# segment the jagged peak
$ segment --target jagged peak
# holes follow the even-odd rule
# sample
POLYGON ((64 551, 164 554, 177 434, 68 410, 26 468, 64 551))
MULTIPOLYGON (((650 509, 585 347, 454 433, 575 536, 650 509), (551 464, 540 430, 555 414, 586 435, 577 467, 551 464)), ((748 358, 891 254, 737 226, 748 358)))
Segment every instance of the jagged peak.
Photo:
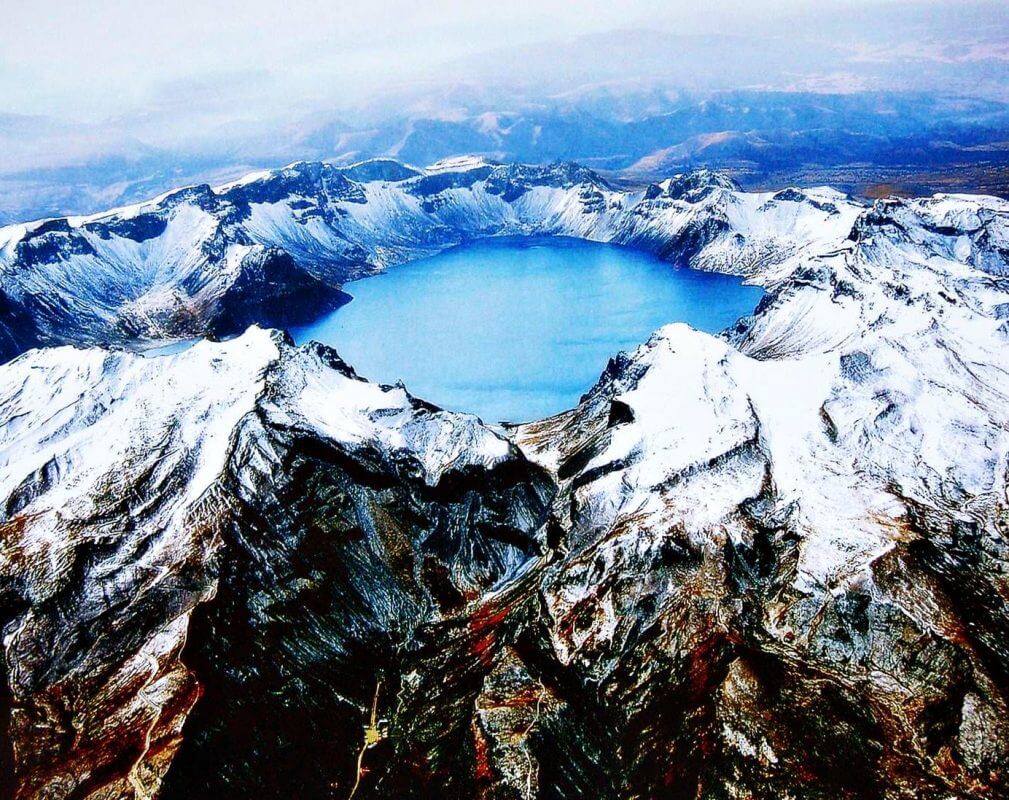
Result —
POLYGON ((664 195, 670 199, 685 200, 692 202, 702 199, 715 190, 720 190, 736 192, 741 191, 741 187, 733 180, 725 174, 704 168, 685 173, 679 173, 657 184, 661 189, 664 195))

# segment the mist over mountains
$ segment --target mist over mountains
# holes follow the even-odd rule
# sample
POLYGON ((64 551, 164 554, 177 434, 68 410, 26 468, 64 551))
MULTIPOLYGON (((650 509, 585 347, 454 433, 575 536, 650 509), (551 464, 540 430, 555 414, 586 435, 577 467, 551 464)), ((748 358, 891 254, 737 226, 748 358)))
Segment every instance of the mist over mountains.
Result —
POLYGON ((724 169, 748 188, 778 188, 791 184, 829 183, 857 194, 915 193, 946 190, 1004 193, 1009 147, 1009 48, 1005 21, 997 3, 894 3, 873 7, 827 4, 814 15, 793 10, 758 19, 720 5, 707 24, 698 15, 677 29, 659 19, 656 28, 614 29, 571 35, 544 30, 527 42, 501 46, 489 35, 468 54, 431 58, 405 75, 379 66, 350 76, 333 60, 344 45, 334 44, 332 53, 309 47, 286 73, 264 54, 262 67, 214 71, 154 83, 137 101, 91 116, 71 113, 73 103, 56 104, 40 113, 0 114, 0 222, 92 211, 147 198, 184 183, 224 181, 254 169, 305 159, 345 164, 376 156, 390 156, 422 166, 460 153, 535 164, 570 159, 636 182, 699 166, 724 169))

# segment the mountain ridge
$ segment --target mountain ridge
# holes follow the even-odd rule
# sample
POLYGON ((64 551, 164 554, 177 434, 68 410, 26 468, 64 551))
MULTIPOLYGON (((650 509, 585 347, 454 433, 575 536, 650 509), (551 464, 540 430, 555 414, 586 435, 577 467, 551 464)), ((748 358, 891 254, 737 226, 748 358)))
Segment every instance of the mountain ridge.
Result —
POLYGON ((6 359, 35 344, 86 343, 119 344, 237 333, 248 324, 287 325, 307 320, 345 300, 341 283, 463 242, 492 235, 563 235, 618 243, 653 251, 666 260, 712 269, 730 269, 728 258, 715 256, 719 248, 752 260, 817 240, 819 223, 848 226, 860 205, 826 189, 749 195, 713 172, 699 171, 675 184, 652 184, 635 191, 618 189, 596 173, 571 163, 543 167, 453 160, 422 170, 383 158, 344 168, 318 162, 297 162, 280 170, 256 173, 216 188, 202 185, 175 190, 146 203, 86 217, 52 219, 0 228, 0 301, 17 324, 4 326, 0 339, 6 359), (777 227, 790 242, 757 242, 777 227), (808 199, 813 203, 804 215, 794 209, 808 199))

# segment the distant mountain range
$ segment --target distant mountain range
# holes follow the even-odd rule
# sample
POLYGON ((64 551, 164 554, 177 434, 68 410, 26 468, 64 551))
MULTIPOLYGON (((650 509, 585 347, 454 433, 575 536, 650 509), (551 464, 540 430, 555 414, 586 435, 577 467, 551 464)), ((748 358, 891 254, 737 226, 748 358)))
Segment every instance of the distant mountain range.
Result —
POLYGON ((679 171, 705 167, 726 171, 747 188, 780 188, 794 184, 827 183, 856 194, 977 190, 1000 195, 1009 188, 1009 105, 1000 101, 907 93, 823 93, 750 91, 684 93, 657 85, 597 85, 547 98, 459 90, 381 117, 349 121, 317 116, 285 123, 280 131, 237 131, 226 141, 187 150, 147 146, 119 128, 67 127, 44 119, 0 118, 0 144, 9 144, 5 164, 0 161, 0 222, 73 213, 90 213, 113 205, 136 202, 180 184, 223 181, 257 168, 299 159, 326 160, 340 165, 383 155, 420 166, 465 153, 503 161, 543 164, 574 159, 619 180, 644 181, 679 171), (51 142, 43 160, 24 141, 51 142))
POLYGON ((532 164, 572 159, 617 178, 648 179, 703 166, 729 172, 746 188, 760 189, 826 183, 857 194, 920 193, 956 190, 1006 194, 1009 136, 1009 21, 999 0, 890 1, 883 3, 825 3, 813 15, 786 3, 767 18, 715 9, 691 27, 677 24, 670 8, 649 22, 627 20, 634 27, 574 35, 546 29, 509 47, 499 43, 409 70, 388 57, 380 70, 361 67, 351 76, 314 53, 294 54, 293 77, 261 71, 202 74, 136 91, 138 97, 101 112, 84 103, 22 106, 49 116, 15 115, 13 102, 0 117, 0 222, 83 213, 142 200, 183 184, 224 182, 253 170, 301 160, 321 160, 343 165, 382 155, 420 166, 460 154, 532 164), (60 116, 81 113, 84 121, 60 116))

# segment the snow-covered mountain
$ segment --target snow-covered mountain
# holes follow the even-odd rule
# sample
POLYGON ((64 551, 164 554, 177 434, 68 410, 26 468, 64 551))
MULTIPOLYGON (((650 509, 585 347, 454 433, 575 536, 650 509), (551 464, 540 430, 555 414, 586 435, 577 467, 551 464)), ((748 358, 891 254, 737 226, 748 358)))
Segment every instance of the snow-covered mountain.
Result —
POLYGON ((114 326, 122 305, 107 303, 76 327, 61 327, 93 301, 78 295, 90 270, 112 287, 125 274, 185 289, 185 273, 202 289, 201 325, 219 325, 212 309, 235 298, 219 273, 236 247, 284 252, 288 270, 326 285, 474 236, 528 230, 625 242, 703 267, 744 273, 768 289, 758 310, 719 338, 669 325, 632 353, 618 355, 575 410, 503 432, 357 378, 333 351, 259 329, 156 359, 97 347, 32 349, 0 367, 0 622, 3 632, 0 763, 18 797, 444 797, 1001 798, 1009 788, 1009 202, 957 195, 861 205, 827 189, 746 195, 715 174, 690 174, 627 193, 576 167, 535 168, 459 163, 418 171, 387 161, 347 170, 301 165, 214 190, 193 190, 99 218, 6 229, 4 293, 43 339, 132 341, 114 326), (162 273, 140 251, 177 253, 162 273), (122 234, 127 219, 157 234, 122 234), (48 306, 25 304, 29 285, 48 306))
POLYGON ((768 266, 802 249, 847 235, 861 207, 830 190, 748 195, 717 174, 701 171, 631 192, 614 189, 595 173, 571 164, 542 167, 490 165, 476 159, 455 159, 421 171, 390 160, 369 161, 346 169, 318 163, 299 163, 278 171, 258 173, 223 187, 197 186, 173 192, 151 202, 91 217, 58 219, 0 228, 0 355, 7 358, 32 346, 77 343, 127 345, 209 334, 235 334, 250 324, 284 325, 307 321, 344 300, 339 288, 344 281, 475 238, 504 234, 551 234, 622 243, 654 251, 671 261, 746 273, 762 280, 768 266))

